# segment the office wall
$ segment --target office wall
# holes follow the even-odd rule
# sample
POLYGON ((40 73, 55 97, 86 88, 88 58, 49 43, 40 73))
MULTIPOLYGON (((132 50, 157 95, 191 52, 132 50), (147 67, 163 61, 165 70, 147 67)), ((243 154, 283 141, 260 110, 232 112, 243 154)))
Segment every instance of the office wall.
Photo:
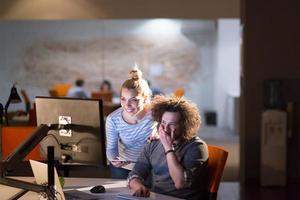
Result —
MULTIPOLYGON (((239 74, 238 70, 234 64, 240 52, 228 51, 229 47, 235 46, 239 43, 238 35, 231 33, 239 31, 238 20, 223 20, 223 29, 227 22, 236 26, 228 26, 226 31, 219 31, 215 21, 209 20, 204 21, 198 20, 113 20, 95 21, 0 21, 2 52, 0 61, 3 71, 1 75, 1 102, 5 102, 9 93, 9 89, 14 82, 18 83, 17 87, 26 89, 32 101, 36 95, 48 95, 48 89, 57 83, 73 83, 78 76, 86 79, 86 87, 89 92, 99 89, 100 82, 104 79, 111 80, 116 91, 118 91, 121 84, 128 76, 128 71, 136 63, 142 68, 145 77, 151 81, 153 86, 161 88, 167 94, 172 93, 177 86, 184 88, 187 96, 198 104, 202 112, 209 110, 217 111, 218 115, 232 118, 232 114, 218 105, 226 105, 227 97, 230 92, 230 85, 239 85, 233 77, 239 74), (222 61, 217 61, 222 51, 226 51, 227 55, 233 63, 227 62, 226 66, 222 61), (223 39, 226 35, 230 35, 231 41, 223 39), (216 99, 215 90, 220 92, 216 99), (217 69, 216 63, 222 63, 217 69), (162 24, 163 30, 158 29, 162 24), (217 35, 224 36, 218 39, 217 35)), ((217 125, 224 127, 229 125, 224 122, 217 125)), ((12 105, 11 110, 15 106, 19 107, 22 105, 12 105)))
MULTIPOLYGON (((55 83, 64 82, 73 82, 79 76, 86 78, 87 90, 97 90, 102 79, 111 79, 116 90, 128 76, 129 69, 137 63, 144 72, 144 76, 152 81, 154 86, 159 86, 167 93, 172 92, 174 88, 181 86, 189 90, 189 83, 198 78, 198 70, 203 74, 201 70, 203 60, 207 59, 204 67, 210 70, 214 69, 212 63, 214 52, 209 51, 202 57, 202 46, 214 47, 216 30, 213 21, 191 21, 170 31, 169 27, 165 27, 162 31, 156 30, 151 21, 130 20, 130 21, 115 20, 113 21, 11 21, 1 22, 1 39, 3 54, 1 54, 1 64, 8 75, 3 74, 3 78, 8 86, 14 81, 18 81, 19 85, 25 87, 34 87, 40 89, 39 93, 46 94, 48 89, 55 83), (195 28, 197 32, 197 41, 193 41, 190 36, 195 28)), ((162 25, 168 26, 168 22, 162 25)), ((171 22, 171 26, 176 25, 171 22)))
POLYGON ((211 72, 214 68, 213 62, 215 54, 216 36, 215 21, 188 21, 180 25, 184 21, 170 22, 163 20, 164 30, 160 32, 152 20, 118 20, 98 21, 1 21, 1 49, 0 62, 3 70, 1 74, 1 102, 5 102, 8 96, 10 87, 14 82, 18 83, 17 87, 26 89, 32 101, 36 95, 48 95, 48 89, 57 83, 73 83, 78 76, 86 79, 86 89, 90 92, 98 89, 102 80, 107 79, 112 81, 114 89, 118 91, 121 84, 128 76, 129 69, 137 63, 144 72, 144 77, 150 80, 155 87, 159 87, 166 93, 171 93, 177 87, 184 87, 186 95, 191 97, 203 107, 211 107, 212 98, 210 93, 206 94, 206 99, 202 99, 203 94, 202 89, 213 85, 214 76, 211 72), (197 87, 197 91, 191 90, 197 87))
POLYGON ((218 38, 216 66, 215 77, 216 75, 216 84, 214 92, 215 96, 215 101, 216 109, 218 112, 218 122, 221 127, 228 127, 236 133, 238 133, 238 130, 234 130, 237 122, 236 123, 237 114, 238 110, 236 105, 240 96, 240 42, 240 21, 235 19, 219 19, 218 22, 218 38))

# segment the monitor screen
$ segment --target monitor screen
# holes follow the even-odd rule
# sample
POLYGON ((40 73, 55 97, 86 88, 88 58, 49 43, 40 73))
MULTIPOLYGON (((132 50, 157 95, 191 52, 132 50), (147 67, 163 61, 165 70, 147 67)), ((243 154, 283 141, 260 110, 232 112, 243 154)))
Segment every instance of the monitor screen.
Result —
POLYGON ((35 97, 36 109, 37 125, 44 124, 58 124, 61 128, 57 130, 50 130, 45 138, 40 143, 42 157, 46 157, 47 147, 50 145, 55 147, 55 159, 62 163, 66 163, 77 164, 75 163, 98 165, 102 165, 106 163, 105 146, 105 134, 103 114, 103 107, 102 100, 90 99, 60 98, 58 97, 35 97), (64 128, 68 124, 74 125, 74 127, 70 129, 64 128))

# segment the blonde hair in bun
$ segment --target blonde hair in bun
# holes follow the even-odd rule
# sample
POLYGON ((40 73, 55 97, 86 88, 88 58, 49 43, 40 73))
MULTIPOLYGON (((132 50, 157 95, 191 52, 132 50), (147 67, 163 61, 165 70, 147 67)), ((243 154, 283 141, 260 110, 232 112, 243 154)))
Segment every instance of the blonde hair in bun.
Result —
POLYGON ((137 65, 135 65, 129 72, 129 76, 131 77, 123 82, 121 89, 122 91, 122 88, 126 88, 131 90, 135 90, 136 91, 138 95, 142 95, 146 100, 150 100, 151 96, 151 91, 149 86, 146 80, 142 78, 143 74, 141 70, 139 69, 137 65))
POLYGON ((136 81, 137 80, 142 79, 142 75, 143 75, 142 71, 139 69, 137 65, 135 65, 133 69, 129 72, 130 78, 136 81))

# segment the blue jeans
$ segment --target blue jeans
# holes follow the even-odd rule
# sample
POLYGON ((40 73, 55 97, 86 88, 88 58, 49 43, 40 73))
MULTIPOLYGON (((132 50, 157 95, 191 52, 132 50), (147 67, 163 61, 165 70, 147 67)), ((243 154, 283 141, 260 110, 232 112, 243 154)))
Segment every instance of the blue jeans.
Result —
POLYGON ((125 168, 120 168, 114 167, 111 163, 109 166, 111 178, 116 179, 127 179, 128 175, 130 171, 131 170, 123 169, 125 168))

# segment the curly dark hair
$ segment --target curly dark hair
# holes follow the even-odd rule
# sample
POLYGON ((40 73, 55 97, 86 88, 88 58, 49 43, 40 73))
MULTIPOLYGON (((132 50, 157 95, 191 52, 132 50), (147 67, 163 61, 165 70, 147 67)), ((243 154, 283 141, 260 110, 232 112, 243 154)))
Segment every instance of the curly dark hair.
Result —
POLYGON ((158 95, 153 98, 152 103, 152 108, 151 106, 153 120, 159 123, 161 122, 162 115, 166 112, 179 112, 181 117, 180 120, 181 131, 183 132, 183 138, 187 139, 191 139, 197 135, 201 125, 201 118, 196 104, 188 100, 183 97, 169 96, 164 96, 158 95))

